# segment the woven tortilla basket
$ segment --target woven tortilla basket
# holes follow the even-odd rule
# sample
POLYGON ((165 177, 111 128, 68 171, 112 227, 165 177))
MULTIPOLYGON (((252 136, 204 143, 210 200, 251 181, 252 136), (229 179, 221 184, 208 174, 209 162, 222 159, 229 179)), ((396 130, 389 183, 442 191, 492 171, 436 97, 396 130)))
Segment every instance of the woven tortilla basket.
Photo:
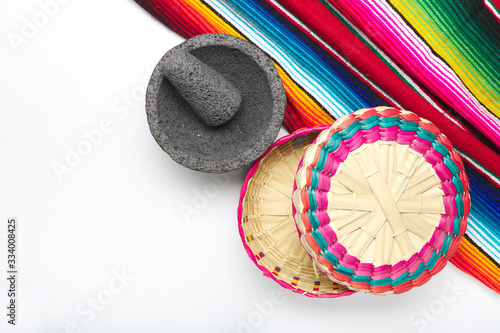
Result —
POLYGON ((319 127, 299 130, 278 140, 267 151, 251 168, 242 187, 238 211, 239 231, 245 249, 249 257, 262 272, 285 288, 310 297, 329 298, 351 295, 353 291, 332 281, 324 274, 315 268, 312 261, 300 242, 296 226, 292 216, 292 203, 291 198, 296 170, 305 150, 321 131, 330 126, 319 127))
POLYGON ((301 242, 316 266, 332 280, 353 290, 381 295, 406 292, 416 286, 421 286, 442 269, 458 247, 467 225, 467 218, 470 208, 469 183, 460 157, 446 137, 433 124, 411 112, 387 107, 378 107, 361 110, 340 118, 329 128, 320 133, 314 142, 306 149, 296 174, 293 197, 294 218, 298 228, 301 242))

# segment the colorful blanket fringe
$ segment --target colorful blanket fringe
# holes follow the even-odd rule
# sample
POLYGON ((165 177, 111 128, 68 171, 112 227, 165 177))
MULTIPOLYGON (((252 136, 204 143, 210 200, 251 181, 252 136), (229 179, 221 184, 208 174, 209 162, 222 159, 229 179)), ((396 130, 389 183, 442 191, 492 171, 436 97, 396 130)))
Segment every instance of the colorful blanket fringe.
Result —
POLYGON ((500 25, 498 0, 387 1, 319 0, 204 0, 135 0, 159 20, 186 38, 199 34, 216 32, 230 34, 250 40, 266 52, 274 61, 283 80, 288 98, 285 126, 291 130, 332 123, 335 118, 365 107, 385 105, 408 109, 436 124, 461 152, 471 183, 471 209, 468 229, 460 247, 451 261, 458 267, 500 294, 500 148, 500 25))

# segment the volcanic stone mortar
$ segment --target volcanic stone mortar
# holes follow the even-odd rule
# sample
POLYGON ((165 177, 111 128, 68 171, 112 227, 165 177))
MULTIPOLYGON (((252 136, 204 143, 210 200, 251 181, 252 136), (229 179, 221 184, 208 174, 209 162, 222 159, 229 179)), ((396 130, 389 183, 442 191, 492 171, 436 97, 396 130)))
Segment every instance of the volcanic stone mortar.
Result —
POLYGON ((230 171, 251 163, 263 154, 274 141, 277 136, 283 120, 286 103, 286 96, 281 79, 274 65, 265 53, 249 42, 233 36, 222 34, 204 34, 192 38, 168 51, 161 59, 153 71, 146 93, 146 110, 151 133, 161 148, 180 164, 194 170, 215 173, 230 171), (186 75, 179 74, 179 59, 188 59, 185 70, 186 75), (206 91, 219 97, 208 96, 208 102, 201 102, 200 91, 206 91), (228 96, 229 108, 223 109, 220 96, 228 96), (228 93, 221 90, 229 88, 237 90, 228 93), (194 79, 189 79, 190 73, 199 76, 194 79), (213 79, 213 70, 219 77, 213 79), (199 67, 205 65, 210 68, 204 69, 199 67), (192 61, 191 56, 198 60, 192 61))

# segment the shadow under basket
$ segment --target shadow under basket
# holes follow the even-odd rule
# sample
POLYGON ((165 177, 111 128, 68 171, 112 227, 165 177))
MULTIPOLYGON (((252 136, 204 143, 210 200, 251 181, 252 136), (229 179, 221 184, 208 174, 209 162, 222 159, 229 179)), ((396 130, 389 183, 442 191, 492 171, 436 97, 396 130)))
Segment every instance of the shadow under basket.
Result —
POLYGON ((315 267, 310 257, 306 252, 300 241, 297 229, 292 214, 292 196, 294 180, 298 165, 306 149, 322 130, 329 128, 329 126, 318 127, 299 130, 276 141, 252 167, 249 172, 242 188, 238 210, 239 232, 246 251, 250 258, 265 275, 279 283, 282 287, 310 297, 331 298, 350 295, 355 292, 329 279, 325 274, 315 267))

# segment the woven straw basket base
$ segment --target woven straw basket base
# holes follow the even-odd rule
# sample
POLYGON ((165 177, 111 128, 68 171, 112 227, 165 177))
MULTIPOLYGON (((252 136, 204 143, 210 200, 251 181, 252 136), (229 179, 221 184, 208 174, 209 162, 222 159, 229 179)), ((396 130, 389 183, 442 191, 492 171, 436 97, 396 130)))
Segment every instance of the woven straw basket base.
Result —
POLYGON ((351 290, 334 282, 314 266, 312 261, 301 244, 292 214, 292 205, 291 198, 296 170, 305 150, 316 137, 321 130, 328 128, 323 126, 315 129, 300 130, 277 141, 260 160, 255 163, 248 175, 242 190, 239 209, 239 221, 240 233, 247 253, 257 266, 263 271, 265 275, 275 280, 281 285, 286 288, 310 297, 337 297, 353 294, 351 290))

